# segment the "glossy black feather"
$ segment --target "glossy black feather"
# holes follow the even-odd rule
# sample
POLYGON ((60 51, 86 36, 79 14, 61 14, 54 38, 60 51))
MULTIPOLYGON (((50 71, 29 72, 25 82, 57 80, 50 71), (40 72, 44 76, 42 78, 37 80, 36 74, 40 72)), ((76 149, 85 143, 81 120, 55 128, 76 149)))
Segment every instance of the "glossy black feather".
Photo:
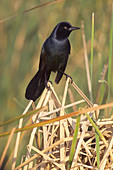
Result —
POLYGON ((54 29, 49 37, 44 43, 42 47, 41 53, 40 57, 39 70, 33 78, 28 85, 26 89, 25 97, 34 101, 41 95, 46 85, 52 71, 57 73, 55 81, 58 84, 60 81, 63 75, 63 73, 65 70, 70 52, 70 43, 68 39, 68 37, 73 30, 80 29, 76 27, 72 27, 70 23, 66 22, 62 22, 58 24, 57 25, 54 29))

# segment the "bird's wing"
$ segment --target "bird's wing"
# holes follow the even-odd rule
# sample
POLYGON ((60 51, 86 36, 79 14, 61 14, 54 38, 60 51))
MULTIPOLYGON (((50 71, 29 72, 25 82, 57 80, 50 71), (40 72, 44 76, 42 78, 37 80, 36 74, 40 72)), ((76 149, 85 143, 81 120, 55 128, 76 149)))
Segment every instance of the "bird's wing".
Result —
POLYGON ((67 64, 68 58, 69 55, 65 55, 65 62, 61 63, 61 66, 60 64, 59 69, 56 76, 55 80, 56 84, 58 84, 62 77, 65 70, 67 64))
POLYGON ((46 67, 47 61, 47 56, 45 55, 47 55, 45 51, 44 47, 42 47, 40 58, 39 69, 39 71, 43 71, 46 67))
POLYGON ((65 54, 63 56, 64 59, 62 63, 61 61, 61 66, 60 64, 59 69, 56 76, 55 80, 56 84, 58 84, 62 77, 66 67, 68 59, 70 53, 71 47, 69 40, 67 38, 67 46, 65 50, 65 54))
POLYGON ((25 97, 28 99, 30 99, 34 101, 41 95, 45 87, 47 81, 48 81, 50 74, 50 72, 47 72, 46 69, 47 60, 47 56, 45 52, 44 48, 42 48, 40 57, 39 70, 32 79, 28 85, 26 89, 25 97))

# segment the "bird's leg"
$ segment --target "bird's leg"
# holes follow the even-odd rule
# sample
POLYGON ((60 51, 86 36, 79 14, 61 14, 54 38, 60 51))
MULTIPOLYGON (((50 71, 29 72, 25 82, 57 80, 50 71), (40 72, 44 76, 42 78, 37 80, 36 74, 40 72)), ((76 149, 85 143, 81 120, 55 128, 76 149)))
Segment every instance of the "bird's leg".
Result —
POLYGON ((49 91, 50 89, 49 85, 48 87, 48 83, 49 81, 52 85, 52 82, 47 80, 47 77, 45 73, 45 86, 49 91))
POLYGON ((49 91, 50 89, 50 85, 49 87, 48 82, 49 82, 52 84, 52 82, 50 81, 47 81, 46 83, 45 81, 45 86, 49 91))
POLYGON ((45 87, 49 90, 50 90, 50 86, 49 88, 47 78, 45 73, 45 87))
POLYGON ((65 73, 64 74, 66 77, 66 81, 68 77, 70 78, 70 82, 72 85, 73 81, 72 77, 65 73))
POLYGON ((72 85, 73 81, 72 77, 65 73, 61 70, 58 71, 60 72, 64 75, 66 76, 66 81, 68 77, 70 78, 70 82, 72 85))

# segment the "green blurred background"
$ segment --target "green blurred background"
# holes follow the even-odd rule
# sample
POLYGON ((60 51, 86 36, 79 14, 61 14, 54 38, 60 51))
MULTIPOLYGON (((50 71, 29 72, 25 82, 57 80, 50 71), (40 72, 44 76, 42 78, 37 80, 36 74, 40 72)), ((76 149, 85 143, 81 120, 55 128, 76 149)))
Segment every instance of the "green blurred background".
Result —
MULTIPOLYGON (((91 23, 92 11, 95 15, 95 23, 94 46, 94 55, 93 78, 93 97, 95 102, 98 86, 99 85, 98 81, 100 78, 100 74, 107 59, 109 55, 110 28, 111 23, 112 1, 102 0, 91 0, 77 0, 65 0, 53 4, 44 6, 22 15, 19 15, 16 17, 0 24, 0 122, 10 119, 21 114, 28 103, 28 102, 25 98, 25 90, 27 85, 38 69, 41 48, 44 41, 50 34, 53 29, 57 23, 62 21, 66 21, 70 22, 73 26, 81 27, 81 21, 84 21, 84 25, 85 33, 87 44, 87 48, 89 60, 89 64, 90 66, 91 44, 91 23)), ((71 47, 71 53, 66 70, 66 71, 73 79, 84 93, 89 97, 86 74, 84 56, 82 36, 82 32, 83 31, 79 30, 72 33, 70 37, 71 47)), ((24 0, 0 0, 0 20, 35 6, 48 2, 47 0, 32 0, 28 1, 24 0)), ((65 81, 65 76, 57 86, 54 82, 55 74, 53 73, 51 77, 52 82, 55 89, 60 98, 62 97, 65 81)), ((110 101, 113 101, 113 75, 111 78, 111 82, 110 101)), ((7 127, 1 128, 1 132, 11 129, 14 125, 14 124, 7 127)), ((75 101, 76 100, 80 99, 79 94, 75 93, 74 94, 75 101)), ((4 139, 2 137, 0 144, 4 149, 5 142, 3 143, 4 139)), ((0 156, 1 154, 2 150, 0 152, 0 156)), ((113 62, 112 67, 113 69, 113 62)))

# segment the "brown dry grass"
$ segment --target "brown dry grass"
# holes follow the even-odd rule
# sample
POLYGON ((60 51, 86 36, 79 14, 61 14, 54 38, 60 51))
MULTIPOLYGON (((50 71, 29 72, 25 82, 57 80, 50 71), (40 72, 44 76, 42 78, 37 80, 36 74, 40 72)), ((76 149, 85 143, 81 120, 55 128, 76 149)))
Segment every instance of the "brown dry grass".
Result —
MULTIPOLYGON (((23 161, 23 155, 21 159, 20 165, 16 167, 16 161, 18 157, 18 150, 20 149, 21 131, 17 135, 13 158, 12 169, 42 169, 46 170, 47 169, 67 169, 67 165, 69 160, 71 145, 73 138, 74 131, 76 123, 76 118, 70 118, 45 125, 41 127, 37 130, 37 127, 32 130, 29 140, 27 147, 27 152, 25 157, 25 161, 23 161)), ((72 164, 71 169, 98 169, 97 166, 96 148, 95 131, 90 122, 87 120, 85 115, 82 115, 81 118, 79 132, 77 138, 77 145, 75 151, 74 158, 72 164)), ((37 123, 43 120, 48 120, 56 117, 61 116, 66 114, 65 109, 68 107, 78 106, 76 104, 86 102, 89 106, 87 99, 72 103, 68 105, 65 105, 68 89, 69 79, 67 79, 64 91, 62 102, 61 103, 51 84, 49 82, 50 90, 45 89, 36 107, 35 106, 32 101, 30 101, 23 114, 27 112, 31 106, 34 108, 38 108, 42 106, 48 106, 47 111, 40 112, 37 116, 36 113, 32 118, 32 124, 37 123)), ((106 140, 106 144, 100 139, 99 143, 100 147, 100 169, 112 169, 113 165, 113 156, 112 158, 113 152, 113 118, 109 119, 105 119, 99 120, 96 123, 99 129, 105 138, 106 140)), ((23 120, 21 119, 19 123, 19 128, 23 127, 22 126, 23 120)))

